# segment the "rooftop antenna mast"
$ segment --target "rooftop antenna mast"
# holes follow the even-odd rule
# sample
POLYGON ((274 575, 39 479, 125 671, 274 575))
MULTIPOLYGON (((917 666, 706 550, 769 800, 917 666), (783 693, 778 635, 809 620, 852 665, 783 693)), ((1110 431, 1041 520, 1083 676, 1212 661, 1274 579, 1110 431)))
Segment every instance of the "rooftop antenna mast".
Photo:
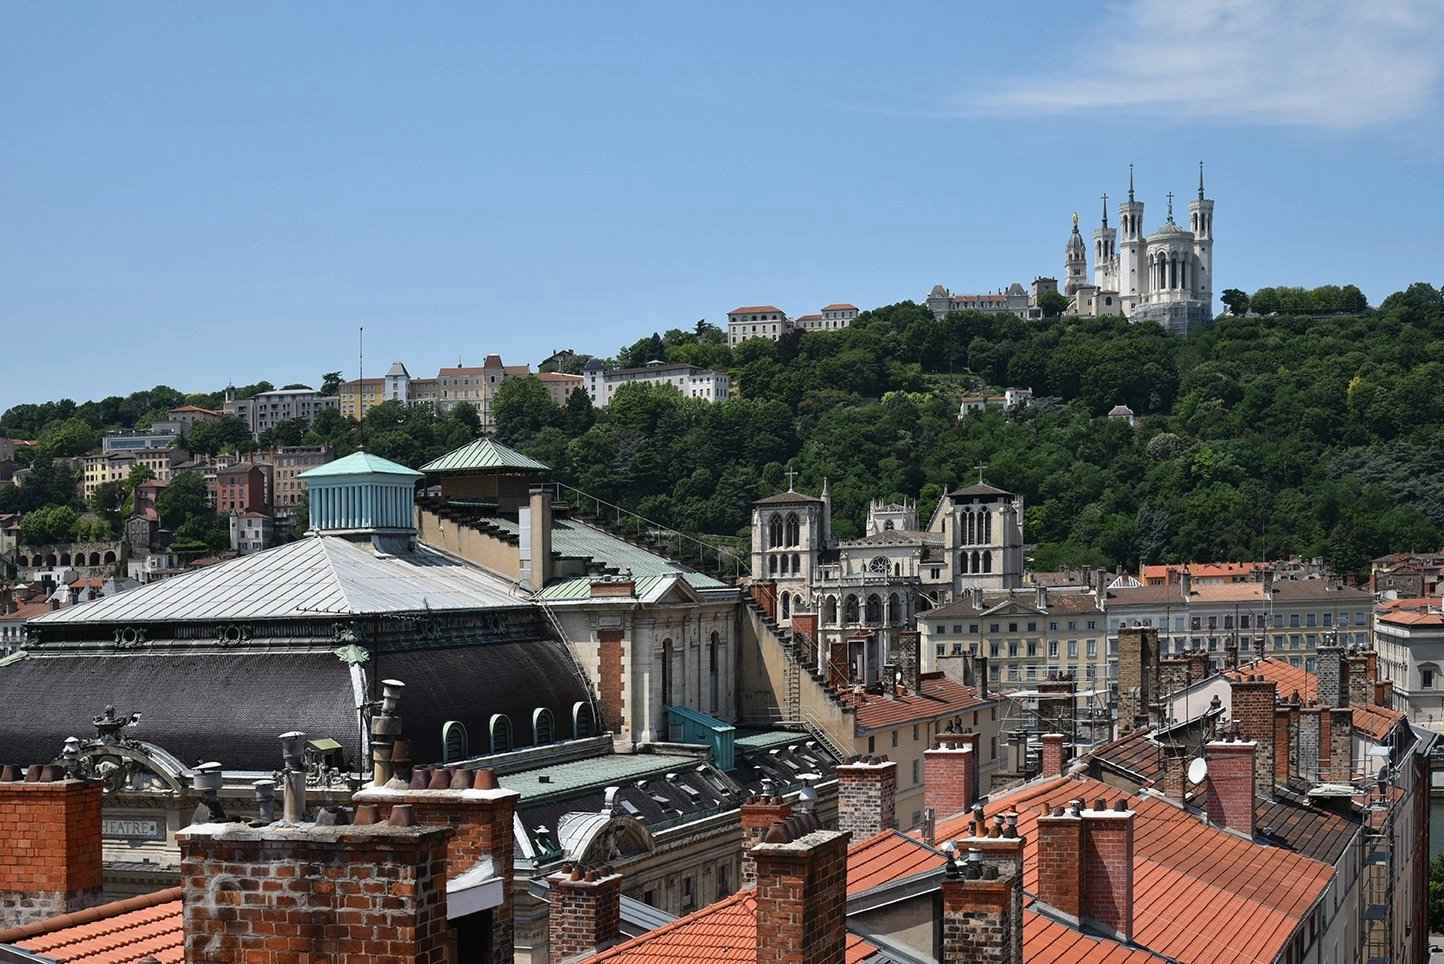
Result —
POLYGON ((365 444, 364 407, 365 392, 364 385, 364 326, 360 326, 358 330, 358 350, 357 415, 360 426, 359 443, 359 450, 364 451, 365 444))

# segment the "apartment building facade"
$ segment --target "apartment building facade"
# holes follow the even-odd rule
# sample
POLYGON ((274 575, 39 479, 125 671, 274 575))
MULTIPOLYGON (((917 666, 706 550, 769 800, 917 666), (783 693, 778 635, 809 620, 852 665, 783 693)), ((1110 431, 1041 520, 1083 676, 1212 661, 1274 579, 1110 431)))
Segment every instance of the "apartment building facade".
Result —
POLYGON ((223 405, 223 414, 236 416, 245 424, 254 436, 258 436, 284 422, 300 419, 308 424, 324 411, 337 409, 339 405, 338 396, 326 395, 309 388, 266 391, 243 399, 236 399, 229 390, 223 405))
POLYGON ((624 369, 607 370, 599 360, 592 359, 583 370, 584 387, 595 407, 606 407, 622 386, 636 383, 669 386, 687 398, 696 398, 709 402, 721 402, 730 398, 730 379, 725 373, 689 365, 654 361, 640 367, 624 369))

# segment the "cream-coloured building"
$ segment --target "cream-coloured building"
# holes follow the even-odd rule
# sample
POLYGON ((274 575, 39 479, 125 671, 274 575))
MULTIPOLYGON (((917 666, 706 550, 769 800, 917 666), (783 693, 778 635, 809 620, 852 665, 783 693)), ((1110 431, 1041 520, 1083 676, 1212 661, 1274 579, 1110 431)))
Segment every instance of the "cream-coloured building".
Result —
POLYGON ((132 470, 138 466, 146 468, 157 481, 168 483, 173 479, 176 467, 190 457, 184 450, 173 447, 136 449, 130 451, 92 453, 81 458, 82 479, 81 484, 83 497, 88 501, 102 485, 109 482, 121 482, 128 478, 132 470))
POLYGON ((586 379, 581 375, 559 372, 541 372, 536 376, 546 389, 553 402, 560 407, 565 406, 572 392, 577 389, 586 390, 585 384, 586 379))
POLYGON ((373 378, 353 379, 340 384, 337 395, 340 413, 353 421, 360 421, 368 411, 385 401, 385 378, 373 378))
POLYGON ((726 401, 730 394, 730 378, 723 372, 704 369, 689 364, 654 361, 636 368, 607 370, 601 360, 593 359, 583 369, 583 386, 595 407, 605 407, 610 403, 616 392, 626 385, 638 383, 671 387, 686 397, 712 402, 726 401))
POLYGON ((1088 277, 1088 249, 1080 233, 1077 213, 1073 218, 1073 229, 1065 247, 1066 294, 1071 300, 1067 313, 1086 316, 1122 315, 1134 321, 1154 321, 1171 333, 1182 334, 1212 319, 1213 301, 1212 255, 1214 201, 1205 196, 1202 165, 1200 161, 1197 197, 1189 203, 1187 228, 1174 222, 1173 193, 1167 194, 1167 219, 1155 232, 1145 233, 1143 201, 1137 201, 1131 164, 1127 201, 1119 205, 1120 229, 1109 225, 1106 193, 1103 197, 1102 220, 1093 234, 1094 271, 1091 282, 1088 277))
POLYGON ((1437 731, 1444 727, 1444 604, 1437 598, 1429 602, 1419 600, 1403 605, 1387 605, 1375 616, 1374 627, 1379 679, 1391 681, 1393 708, 1408 715, 1410 719, 1437 731))

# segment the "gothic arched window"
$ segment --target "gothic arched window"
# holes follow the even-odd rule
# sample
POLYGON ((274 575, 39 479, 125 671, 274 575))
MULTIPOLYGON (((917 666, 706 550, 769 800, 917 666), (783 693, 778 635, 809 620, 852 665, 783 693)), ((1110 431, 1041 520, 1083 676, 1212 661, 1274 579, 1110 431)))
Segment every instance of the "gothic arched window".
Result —
POLYGON ((983 567, 982 571, 985 573, 991 573, 992 569, 992 551, 984 551, 982 559, 983 567))
POLYGON ((980 553, 976 550, 972 551, 971 568, 971 572, 976 573, 983 571, 980 567, 981 566, 980 553))
POLYGON ((794 552, 791 557, 791 570, 794 575, 800 573, 800 555, 794 552))
POLYGON ((969 561, 969 553, 965 551, 960 554, 960 570, 962 574, 967 574, 970 572, 969 561))
POLYGON ((768 523, 768 548, 775 548, 783 545, 783 523, 781 517, 773 515, 768 523))
POLYGON ((888 600, 888 614, 890 624, 897 625, 902 623, 901 601, 898 595, 894 593, 889 595, 888 600))
POLYGON ((882 622, 882 602, 880 597, 875 594, 867 596, 866 607, 866 621, 869 623, 878 623, 882 622))
POLYGON ((857 596, 849 594, 845 599, 844 606, 844 622, 847 624, 855 624, 859 622, 859 601, 857 596))
POLYGON ((971 511, 965 512, 965 519, 966 537, 963 544, 974 544, 976 540, 975 537, 975 514, 971 511))
POLYGON ((798 517, 795 513, 790 513, 787 517, 785 527, 785 536, 786 540, 785 545, 790 546, 798 546, 800 543, 800 525, 798 517))
POLYGON ((790 619, 790 594, 784 592, 781 597, 781 618, 786 619, 790 619))
POLYGON ((778 558, 775 554, 768 557, 768 566, 769 574, 776 575, 778 568, 778 558))
POLYGON ((836 597, 832 596, 828 596, 825 600, 823 608, 823 620, 825 625, 835 625, 838 620, 838 606, 836 597))
POLYGON ((992 526, 991 521, 992 517, 992 513, 985 513, 982 518, 983 526, 982 524, 983 533, 978 541, 987 544, 992 542, 992 526))

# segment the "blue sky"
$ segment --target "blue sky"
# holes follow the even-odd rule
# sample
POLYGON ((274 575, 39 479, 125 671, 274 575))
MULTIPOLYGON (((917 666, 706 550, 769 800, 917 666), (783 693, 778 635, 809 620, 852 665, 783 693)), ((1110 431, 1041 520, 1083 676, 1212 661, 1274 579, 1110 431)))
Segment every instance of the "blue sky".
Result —
POLYGON ((191 391, 256 380, 315 382, 326 369, 355 374, 356 326, 366 325, 370 374, 400 357, 416 375, 491 352, 532 364, 559 346, 607 355, 645 333, 723 317, 736 304, 773 303, 799 314, 836 300, 868 307, 921 296, 934 282, 973 292, 1060 272, 1072 211, 1094 226, 1101 192, 1120 197, 1132 161, 1150 227, 1163 219, 1165 191, 1189 196, 1202 158, 1216 207, 1216 288, 1356 282, 1374 302, 1415 279, 1439 283, 1444 149, 1440 134, 1440 3, 1125 0, 1115 4, 733 3, 8 4, 0 15, 0 96, 7 130, 0 157, 0 406, 55 397, 93 398, 163 383, 191 391))

